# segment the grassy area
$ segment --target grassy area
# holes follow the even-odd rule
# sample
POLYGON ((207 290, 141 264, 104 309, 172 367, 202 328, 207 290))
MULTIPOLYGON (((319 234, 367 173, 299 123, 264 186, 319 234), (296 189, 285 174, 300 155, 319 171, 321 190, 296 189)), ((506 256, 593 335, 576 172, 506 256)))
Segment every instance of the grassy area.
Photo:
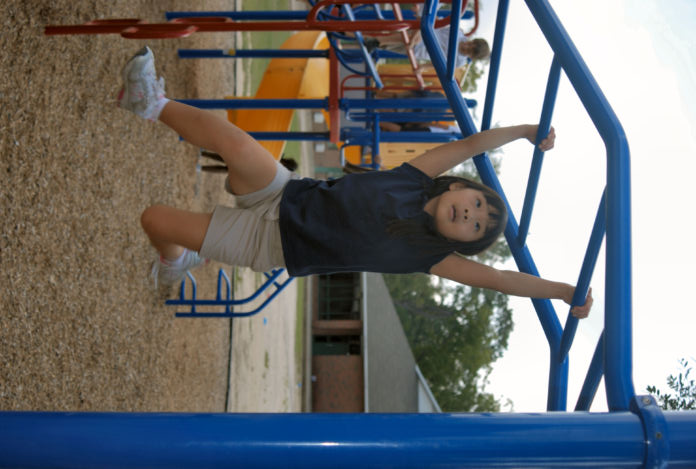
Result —
MULTIPOLYGON (((289 32, 271 32, 253 31, 243 33, 242 48, 265 49, 275 49, 280 48, 281 44, 293 33, 289 32)), ((250 96, 254 96, 266 68, 271 59, 245 59, 244 69, 247 74, 250 78, 250 96)), ((271 11, 286 10, 290 9, 290 4, 288 0, 256 0, 243 2, 243 10, 248 11, 271 11)))

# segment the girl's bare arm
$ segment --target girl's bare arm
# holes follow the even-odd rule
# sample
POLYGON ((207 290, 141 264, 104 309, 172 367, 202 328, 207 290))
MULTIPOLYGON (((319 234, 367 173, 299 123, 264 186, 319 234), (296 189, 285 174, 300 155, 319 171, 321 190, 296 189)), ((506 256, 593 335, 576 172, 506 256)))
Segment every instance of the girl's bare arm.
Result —
MULTIPOLYGON (((439 146, 413 159, 409 163, 431 177, 436 177, 466 160, 486 151, 494 149, 521 138, 525 138, 534 143, 537 131, 537 125, 519 125, 515 126, 492 129, 472 135, 464 139, 439 146)), ((555 140, 555 132, 552 127, 547 137, 539 144, 539 148, 545 152, 553 148, 555 140)))
MULTIPOLYGON (((502 271, 457 255, 452 253, 439 263, 432 267, 431 273, 460 283, 475 287, 492 289, 506 294, 534 298, 560 299, 570 305, 575 289, 572 285, 548 280, 524 273, 513 271, 502 271)), ((587 318, 593 302, 590 289, 584 305, 572 307, 571 312, 577 318, 587 318)))

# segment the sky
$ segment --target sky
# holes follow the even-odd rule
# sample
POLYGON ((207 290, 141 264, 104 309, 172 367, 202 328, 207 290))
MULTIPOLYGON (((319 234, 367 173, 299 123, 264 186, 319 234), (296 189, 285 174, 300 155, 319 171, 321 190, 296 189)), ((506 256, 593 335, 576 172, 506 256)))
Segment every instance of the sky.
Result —
MULTIPOLYGON (((696 200, 696 107, 696 7, 692 0, 617 0, 610 2, 591 0, 582 2, 550 1, 623 126, 630 147, 632 187, 633 382, 637 394, 646 394, 646 386, 655 385, 667 392, 666 376, 678 373, 680 357, 696 362, 695 311, 690 295, 695 274, 696 255, 689 242, 696 225, 693 215, 679 205, 696 200)), ((546 154, 527 243, 542 277, 575 284, 605 182, 606 150, 568 80, 562 76, 553 121, 557 134, 556 147, 546 154)), ((552 54, 524 2, 513 0, 510 6, 493 122, 493 126, 538 122, 552 54)), ((495 363, 486 389, 503 400, 510 399, 516 412, 545 411, 549 362, 548 346, 529 299, 509 298, 516 324, 506 354, 495 363)), ((580 322, 570 357, 568 408, 573 409, 604 321, 604 253, 602 249, 592 281, 595 302, 590 318, 580 322)), ((521 141, 507 145, 502 153, 501 184, 519 221, 532 154, 531 145, 521 141)), ((485 1, 478 35, 492 41, 497 1, 485 1)), ((487 77, 482 78, 476 97, 481 105, 473 117, 480 123, 487 77)), ((591 409, 595 411, 607 410, 603 381, 591 409)), ((564 303, 553 301, 562 325, 569 311, 564 303)), ((513 261, 503 267, 515 268, 513 261)))

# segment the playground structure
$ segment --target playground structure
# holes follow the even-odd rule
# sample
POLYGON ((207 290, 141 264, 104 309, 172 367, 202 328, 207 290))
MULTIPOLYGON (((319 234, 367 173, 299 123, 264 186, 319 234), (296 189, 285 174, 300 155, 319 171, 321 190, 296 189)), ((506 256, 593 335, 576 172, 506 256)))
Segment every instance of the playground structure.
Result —
MULTIPOLYGON (((607 147, 607 183, 589 239, 587 253, 579 273, 574 303, 584 300, 602 241, 606 236, 606 323, 574 412, 550 412, 546 414, 329 415, 298 414, 284 415, 254 414, 245 415, 121 414, 2 412, 0 467, 211 467, 228 466, 257 467, 465 467, 557 467, 580 466, 611 467, 696 467, 696 412, 663 412, 649 396, 636 396, 632 383, 631 330, 631 242, 629 153, 623 129, 550 5, 542 0, 525 1, 554 52, 540 122, 540 136, 548 132, 561 70, 565 72, 607 147), (587 412, 604 375, 609 413, 587 412)), ((533 300, 551 350, 547 410, 566 411, 568 356, 578 322, 569 315, 563 328, 549 301, 533 300)), ((425 1, 420 30, 450 107, 465 136, 477 131, 453 77, 452 54, 445 58, 433 36, 438 1, 425 1)), ((505 234, 519 269, 536 275, 537 269, 525 243, 544 155, 535 150, 527 193, 519 224, 511 214, 505 234)), ((505 31, 508 1, 500 0, 481 130, 489 128, 505 31)), ((375 102, 347 103, 333 93, 326 100, 286 103, 325 109, 331 114, 332 140, 340 135, 336 111, 341 108, 375 109, 404 107, 404 103, 375 102)), ((414 26, 404 21, 376 20, 356 30, 358 22, 329 20, 318 26, 309 18, 302 30, 314 28, 329 31, 391 31, 414 26)), ((483 181, 505 196, 487 157, 481 154, 474 160, 483 181)), ((192 25, 161 28, 164 33, 191 31, 192 25)), ((461 2, 454 1, 451 9, 458 12, 461 2)), ((271 107, 278 103, 258 102, 271 107)), ((239 25, 241 29, 261 26, 239 25)), ((353 5, 347 0, 336 5, 353 5)))

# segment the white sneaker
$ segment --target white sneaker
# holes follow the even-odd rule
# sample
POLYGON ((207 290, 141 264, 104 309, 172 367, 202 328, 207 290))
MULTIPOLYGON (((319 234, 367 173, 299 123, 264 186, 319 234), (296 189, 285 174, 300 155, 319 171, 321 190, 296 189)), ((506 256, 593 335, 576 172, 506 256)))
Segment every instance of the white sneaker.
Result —
POLYGON ((182 261, 172 265, 167 261, 158 255, 154 262, 152 263, 151 276, 157 289, 158 286, 171 286, 181 282, 188 271, 199 266, 207 261, 199 256, 197 252, 186 249, 182 261))
POLYGON ((127 62, 122 71, 123 86, 118 97, 118 106, 130 111, 141 117, 151 120, 156 120, 164 104, 162 101, 165 97, 164 86, 164 78, 157 79, 154 62, 154 56, 151 49, 145 46, 127 62))

